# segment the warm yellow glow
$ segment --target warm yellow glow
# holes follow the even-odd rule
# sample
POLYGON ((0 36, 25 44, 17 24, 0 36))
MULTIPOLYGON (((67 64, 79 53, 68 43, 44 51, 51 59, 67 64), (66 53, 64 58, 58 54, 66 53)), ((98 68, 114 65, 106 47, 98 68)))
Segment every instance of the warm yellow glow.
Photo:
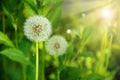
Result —
POLYGON ((109 19, 113 18, 113 11, 109 8, 105 8, 101 10, 101 16, 105 19, 109 19))

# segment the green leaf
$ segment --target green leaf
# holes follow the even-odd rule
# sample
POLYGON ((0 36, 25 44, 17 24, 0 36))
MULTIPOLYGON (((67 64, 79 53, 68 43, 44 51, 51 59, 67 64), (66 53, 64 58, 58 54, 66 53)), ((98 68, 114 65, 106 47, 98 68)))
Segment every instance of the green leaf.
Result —
POLYGON ((8 37, 7 35, 1 32, 0 33, 0 43, 6 45, 10 47, 14 47, 13 43, 12 42, 8 37))
POLYGON ((6 67, 6 72, 9 77, 7 77, 11 80, 23 80, 23 69, 22 71, 21 66, 18 66, 18 64, 11 62, 13 61, 8 61, 6 65, 7 69, 6 67))
POLYGON ((8 16, 12 15, 11 14, 6 8, 4 5, 2 5, 4 13, 8 16))
POLYGON ((82 80, 105 80, 104 77, 104 76, 94 73, 90 74, 84 77, 82 80))
POLYGON ((61 71, 60 76, 60 80, 79 80, 81 72, 80 69, 73 67, 67 67, 61 71))
POLYGON ((83 31, 83 35, 82 40, 84 42, 90 37, 93 29, 90 27, 89 27, 85 28, 85 30, 83 31))
POLYGON ((48 12, 49 14, 47 15, 48 19, 52 22, 53 29, 56 27, 61 16, 62 6, 62 2, 57 3, 53 8, 50 8, 52 9, 48 12))
POLYGON ((31 42, 27 39, 24 37, 20 43, 19 45, 19 49, 26 55, 24 56, 28 56, 29 55, 32 43, 33 42, 31 42))
POLYGON ((44 0, 42 5, 45 6, 49 4, 50 4, 50 0, 44 0))
POLYGON ((64 60, 67 61, 71 60, 71 58, 72 58, 74 54, 73 55, 74 49, 74 48, 73 44, 70 44, 70 47, 69 45, 65 55, 62 56, 64 56, 64 60))
MULTIPOLYGON (((33 10, 37 15, 38 13, 37 5, 33 2, 35 1, 29 0, 23 0, 24 2, 25 4, 26 2, 25 6, 28 6, 32 9, 30 10, 33 10), (27 4, 28 5, 26 5, 26 4, 27 4)), ((27 8, 28 8, 29 7, 27 7, 27 8)))
POLYGON ((84 51, 82 55, 81 53, 80 56, 85 57, 94 57, 95 56, 93 52, 91 51, 84 51))
MULTIPOLYGON (((27 73, 28 79, 26 80, 34 80, 35 78, 35 67, 27 67, 27 73)), ((41 72, 41 71, 40 70, 40 72, 41 72)), ((40 76, 40 75, 39 74, 39 76, 40 76)))
POLYGON ((24 65, 26 65, 30 64, 30 63, 20 50, 13 48, 10 48, 6 49, 0 52, 0 54, 4 55, 10 59, 14 61, 19 62, 24 65))

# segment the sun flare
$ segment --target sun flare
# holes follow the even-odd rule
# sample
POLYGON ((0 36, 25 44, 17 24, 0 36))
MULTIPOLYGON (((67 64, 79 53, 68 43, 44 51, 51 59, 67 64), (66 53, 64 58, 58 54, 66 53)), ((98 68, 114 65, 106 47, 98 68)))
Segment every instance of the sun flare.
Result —
POLYGON ((105 19, 112 19, 114 15, 113 13, 115 12, 111 9, 109 8, 103 8, 101 11, 101 17, 105 19))

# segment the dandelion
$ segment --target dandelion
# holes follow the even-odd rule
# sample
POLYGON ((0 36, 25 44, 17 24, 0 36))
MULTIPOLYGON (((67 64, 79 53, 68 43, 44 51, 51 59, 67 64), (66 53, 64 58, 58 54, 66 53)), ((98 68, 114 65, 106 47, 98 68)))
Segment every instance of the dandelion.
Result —
POLYGON ((64 54, 67 48, 67 41, 65 40, 66 39, 61 36, 56 35, 52 37, 46 42, 46 49, 48 53, 49 51, 50 55, 55 55, 55 58, 57 62, 57 68, 58 66, 57 71, 57 80, 60 80, 60 76, 59 63, 59 56, 64 54))
POLYGON ((24 31, 25 35, 29 40, 34 41, 38 41, 38 42, 47 40, 48 38, 51 34, 51 24, 48 19, 42 16, 32 16, 34 17, 29 17, 31 18, 27 19, 24 25, 24 31))
MULTIPOLYGON (((27 19, 24 25, 24 32, 26 37, 32 41, 35 41, 36 43, 36 75, 35 80, 38 80, 39 76, 38 78, 39 72, 38 73, 39 70, 39 57, 38 50, 39 52, 38 44, 39 42, 47 40, 48 38, 51 34, 51 24, 48 19, 42 16, 32 16, 34 17, 29 17, 31 18, 27 19)), ((42 80, 44 80, 44 65, 42 68, 43 71, 42 72, 42 80)), ((44 63, 44 56, 42 56, 42 60, 44 63)))
POLYGON ((47 52, 48 52, 52 55, 58 55, 56 56, 63 55, 64 54, 67 48, 67 41, 61 36, 56 35, 52 37, 46 42, 46 48, 47 52))

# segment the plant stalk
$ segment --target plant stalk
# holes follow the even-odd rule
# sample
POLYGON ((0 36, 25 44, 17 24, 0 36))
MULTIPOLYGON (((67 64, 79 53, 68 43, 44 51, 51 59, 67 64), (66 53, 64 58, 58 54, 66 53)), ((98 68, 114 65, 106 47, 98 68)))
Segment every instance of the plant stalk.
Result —
POLYGON ((2 22, 3 28, 3 32, 5 32, 5 17, 3 13, 2 18, 2 22))
POLYGON ((45 80, 45 76, 43 75, 45 75, 44 66, 45 68, 44 59, 45 54, 44 56, 45 52, 45 46, 43 42, 43 51, 41 59, 42 57, 42 80, 45 80))
POLYGON ((23 65, 23 74, 24 80, 27 80, 26 71, 26 66, 23 65))
POLYGON ((38 76, 39 72, 38 74, 39 68, 39 56, 38 51, 39 53, 38 49, 39 50, 38 46, 38 42, 36 42, 36 80, 38 80, 38 76))
POLYGON ((59 56, 55 56, 55 60, 57 61, 57 80, 60 80, 60 75, 59 64, 59 56))

